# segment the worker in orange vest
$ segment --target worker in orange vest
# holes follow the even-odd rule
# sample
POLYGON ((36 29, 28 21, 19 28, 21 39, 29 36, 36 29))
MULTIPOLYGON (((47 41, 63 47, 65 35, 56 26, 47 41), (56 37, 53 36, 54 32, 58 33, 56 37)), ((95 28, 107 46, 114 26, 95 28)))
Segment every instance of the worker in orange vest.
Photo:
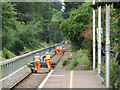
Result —
POLYGON ((60 54, 62 54, 62 49, 64 48, 60 47, 60 54))
POLYGON ((36 55, 33 60, 34 62, 35 60, 35 72, 36 70, 38 74, 40 72, 38 71, 40 67, 40 63, 41 59, 38 52, 37 54, 36 52, 36 55))
POLYGON ((56 48, 56 52, 58 55, 59 51, 59 47, 56 48))
POLYGON ((51 60, 50 56, 48 52, 46 52, 46 56, 44 56, 46 62, 49 72, 51 71, 51 60))

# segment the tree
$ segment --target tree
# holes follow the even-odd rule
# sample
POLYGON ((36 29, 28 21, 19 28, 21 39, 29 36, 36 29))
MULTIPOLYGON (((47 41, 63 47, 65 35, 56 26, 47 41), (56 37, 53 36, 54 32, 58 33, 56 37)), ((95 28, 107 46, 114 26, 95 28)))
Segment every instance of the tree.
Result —
POLYGON ((71 11, 79 8, 79 6, 81 6, 83 2, 65 2, 65 7, 64 5, 65 9, 65 10, 63 14, 63 18, 65 19, 69 18, 70 12, 71 11))
POLYGON ((15 42, 15 38, 13 38, 17 35, 15 35, 17 30, 16 29, 17 17, 15 17, 17 14, 15 7, 14 9, 15 4, 8 3, 4 2, 2 2, 2 12, 3 10, 2 15, 2 35, 3 35, 2 39, 3 43, 2 41, 2 46, 7 48, 13 46, 11 45, 15 42))
POLYGON ((52 2, 51 5, 51 7, 59 11, 61 11, 62 7, 62 2, 52 2))
MULTIPOLYGON (((54 34, 48 35, 51 33, 48 29, 49 26, 50 28, 50 21, 51 23, 53 13, 56 14, 53 11, 53 8, 51 8, 51 3, 42 2, 38 3, 34 2, 14 2, 10 3, 4 2, 2 4, 2 20, 3 33, 2 31, 3 37, 3 47, 4 47, 15 53, 17 55, 21 54, 19 53, 27 49, 32 50, 34 50, 38 48, 41 42, 47 42, 47 43, 51 42, 54 38, 53 39, 54 34)), ((55 29, 53 29, 54 33, 58 34, 60 34, 55 32, 59 32, 55 29)), ((58 11, 56 11, 58 16, 62 14, 58 11)), ((57 17, 60 18, 62 17, 57 17)), ((54 41, 56 42, 55 39, 54 41)), ((58 39, 57 42, 59 41, 58 39)))
POLYGON ((91 9, 93 8, 89 8, 89 3, 83 3, 85 4, 81 4, 83 5, 78 8, 79 9, 73 10, 71 11, 70 14, 69 18, 64 20, 61 24, 60 26, 60 30, 63 32, 64 36, 67 36, 65 37, 70 38, 71 41, 79 43, 77 42, 81 42, 82 38, 83 40, 81 33, 86 30, 88 29, 89 21, 91 16, 92 16, 91 12, 92 10, 91 9))

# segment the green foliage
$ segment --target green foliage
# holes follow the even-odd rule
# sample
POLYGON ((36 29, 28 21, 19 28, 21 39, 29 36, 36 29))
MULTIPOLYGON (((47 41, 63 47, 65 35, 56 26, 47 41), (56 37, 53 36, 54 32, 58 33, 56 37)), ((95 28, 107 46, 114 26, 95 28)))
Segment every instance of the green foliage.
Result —
POLYGON ((42 2, 37 3, 33 2, 25 2, 21 3, 21 2, 16 4, 18 5, 16 6, 18 11, 19 13, 20 11, 19 18, 18 20, 25 23, 25 24, 33 26, 34 27, 30 29, 35 31, 34 32, 38 33, 36 34, 38 35, 35 35, 36 38, 41 41, 45 41, 50 42, 48 41, 48 37, 47 37, 49 32, 48 31, 48 27, 50 20, 51 22, 52 16, 52 11, 50 3, 43 2, 41 3, 42 2))
POLYGON ((111 22, 112 20, 111 25, 111 27, 110 25, 112 35, 111 36, 111 43, 113 47, 114 45, 114 43, 120 44, 119 40, 120 42, 120 10, 118 9, 113 9, 111 10, 112 12, 112 16, 114 17, 111 17, 111 22))
POLYGON ((48 47, 52 45, 52 43, 48 43, 44 42, 42 43, 44 47, 48 47))
POLYGON ((71 57, 75 59, 72 60, 74 60, 72 63, 71 61, 71 65, 70 68, 71 70, 75 68, 75 69, 82 70, 91 70, 92 68, 91 64, 92 66, 92 64, 89 57, 89 51, 86 49, 80 49, 76 51, 73 51, 73 56, 71 57), (79 62, 77 63, 77 67, 76 68, 76 63, 75 64, 74 66, 74 62, 75 61, 76 62, 79 62), (73 63, 73 66, 72 64, 73 63))
POLYGON ((54 21, 62 19, 62 12, 60 11, 55 10, 57 9, 53 9, 53 12, 52 21, 54 21))
POLYGON ((9 52, 7 48, 3 48, 2 53, 0 56, 3 56, 1 57, 0 57, 2 60, 3 61, 5 59, 9 59, 15 57, 15 55, 13 55, 10 51, 9 52))
POLYGON ((66 63, 66 59, 63 59, 61 64, 63 65, 61 66, 65 66, 67 62, 66 63))
POLYGON ((52 2, 51 5, 51 7, 59 11, 61 11, 62 7, 62 2, 52 2))
POLYGON ((80 6, 81 6, 83 2, 65 2, 65 6, 64 4, 65 10, 63 14, 63 18, 65 19, 69 18, 70 12, 71 11, 74 9, 78 9, 79 7, 80 6))
MULTIPOLYGON (((110 85, 114 88, 120 88, 118 87, 120 82, 118 75, 118 70, 119 72, 118 67, 118 62, 116 62, 116 57, 112 57, 111 55, 110 59, 111 57, 110 62, 110 85)), ((105 66, 106 65, 102 66, 101 73, 102 78, 103 76, 104 81, 101 83, 105 84, 106 80, 105 76, 105 72, 106 70, 105 66)))
POLYGON ((3 48, 2 53, 1 57, 2 55, 3 58, 1 58, 1 59, 5 60, 3 59, 4 58, 6 59, 9 59, 14 57, 14 56, 11 52, 6 49, 8 48, 3 48))
MULTIPOLYGON (((2 40, 5 42, 2 42, 3 47, 4 47, 11 51, 17 55, 18 55, 26 50, 34 50, 38 48, 39 48, 41 42, 45 42, 47 43, 46 45, 50 46, 53 43, 51 42, 57 43, 55 42, 60 42, 62 39, 62 37, 58 30, 59 29, 59 25, 57 22, 55 29, 51 30, 48 30, 48 27, 52 27, 50 26, 50 22, 52 19, 52 15, 59 15, 60 15, 60 19, 61 17, 61 12, 54 9, 55 12, 53 12, 53 8, 51 8, 51 3, 44 2, 40 3, 42 2, 37 3, 33 2, 16 2, 10 3, 6 2, 2 2, 2 36, 3 34, 2 40), (50 45, 49 44, 50 42, 50 45)), ((55 3, 54 7, 56 5, 55 3)), ((59 17, 59 16, 58 16, 57 20, 59 17)))
POLYGON ((4 58, 9 59, 10 54, 9 53, 7 49, 5 48, 3 48, 2 54, 2 58, 3 56, 4 58))
POLYGON ((82 65, 83 65, 82 70, 91 70, 92 68, 92 64, 91 60, 89 56, 90 55, 88 50, 86 49, 81 49, 77 52, 79 53, 76 57, 78 61, 79 59, 79 64, 82 65))
POLYGON ((2 37, 3 35, 2 40, 3 41, 5 42, 2 42, 3 47, 6 47, 7 48, 12 46, 12 42, 13 44, 15 40, 14 36, 15 38, 16 30, 16 25, 17 21, 16 23, 17 18, 15 17, 17 14, 15 7, 14 9, 15 4, 8 3, 4 2, 2 2, 2 37))
POLYGON ((77 44, 73 42, 71 42, 71 45, 70 50, 73 52, 75 52, 79 50, 80 48, 81 47, 77 44))
POLYGON ((82 7, 77 8, 79 9, 73 10, 71 11, 70 16, 68 19, 66 19, 61 23, 60 28, 60 30, 64 33, 62 34, 68 38, 70 38, 71 41, 81 44, 82 39, 81 34, 81 33, 87 29, 88 27, 89 22, 91 15, 92 17, 91 11, 92 11, 90 7, 89 8, 89 3, 85 3, 80 6, 82 7))
POLYGON ((72 59, 71 63, 70 70, 73 70, 79 63, 80 62, 76 59, 72 59))
POLYGON ((59 43, 61 40, 62 42, 63 36, 59 30, 60 25, 59 21, 56 21, 52 20, 49 25, 50 27, 50 29, 48 37, 50 37, 47 39, 53 41, 51 42, 55 42, 59 43))

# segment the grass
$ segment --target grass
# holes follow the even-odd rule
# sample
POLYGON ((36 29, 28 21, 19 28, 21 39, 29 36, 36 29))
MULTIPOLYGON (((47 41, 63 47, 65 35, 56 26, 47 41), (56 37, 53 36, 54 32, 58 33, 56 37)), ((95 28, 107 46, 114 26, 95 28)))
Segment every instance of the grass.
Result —
POLYGON ((79 63, 80 62, 76 59, 72 59, 70 69, 71 70, 75 69, 75 68, 79 63))
MULTIPOLYGON (((0 62, 4 61, 11 58, 13 58, 17 55, 15 55, 6 48, 2 48, 4 49, 0 52, 0 62)), ((40 44, 40 48, 37 48, 37 50, 41 48, 43 48, 47 47, 52 46, 52 42, 48 44, 49 43, 43 42, 41 43, 40 44)), ((22 52, 20 52, 21 55, 29 52, 32 52, 34 50, 30 50, 25 48, 26 49, 22 52)))
POLYGON ((52 46, 52 43, 49 43, 44 42, 40 43, 40 46, 43 47, 47 47, 52 46))
POLYGON ((66 59, 63 59, 61 64, 63 65, 61 66, 65 66, 66 64, 66 59))
POLYGON ((15 57, 15 55, 9 51, 5 48, 4 48, 0 54, 0 62, 3 61, 4 61, 11 58, 15 57))
POLYGON ((89 50, 81 49, 76 52, 73 53, 77 55, 73 55, 73 57, 71 57, 75 59, 72 59, 71 63, 69 70, 70 69, 71 70, 76 69, 87 70, 91 70, 92 68, 88 55, 89 52, 87 51, 89 50))
MULTIPOLYGON (((120 89, 116 89, 119 88, 120 81, 119 76, 118 62, 116 62, 116 57, 110 56, 110 84, 113 89, 115 88, 115 90, 119 90, 120 89)), ((103 77, 104 81, 101 83, 105 85, 106 78, 105 75, 106 70, 105 63, 101 68, 101 76, 103 77)))

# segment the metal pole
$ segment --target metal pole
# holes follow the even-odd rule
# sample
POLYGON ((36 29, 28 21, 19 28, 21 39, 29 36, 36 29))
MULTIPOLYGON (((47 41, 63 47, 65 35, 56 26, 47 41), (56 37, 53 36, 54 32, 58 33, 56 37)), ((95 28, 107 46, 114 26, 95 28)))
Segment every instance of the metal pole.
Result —
POLYGON ((110 86, 110 5, 106 4, 106 88, 109 88, 110 86))
MULTIPOLYGON (((100 79, 101 78, 100 74, 101 70, 101 6, 99 6, 98 11, 98 78, 100 79)), ((100 2, 101 0, 98 1, 100 2)))
MULTIPOLYGON (((95 44, 96 46, 95 41, 95 9, 93 7, 93 70, 94 72, 96 68, 95 66, 96 62, 95 64, 95 44)), ((95 0, 93 0, 93 5, 95 5, 95 0)))

